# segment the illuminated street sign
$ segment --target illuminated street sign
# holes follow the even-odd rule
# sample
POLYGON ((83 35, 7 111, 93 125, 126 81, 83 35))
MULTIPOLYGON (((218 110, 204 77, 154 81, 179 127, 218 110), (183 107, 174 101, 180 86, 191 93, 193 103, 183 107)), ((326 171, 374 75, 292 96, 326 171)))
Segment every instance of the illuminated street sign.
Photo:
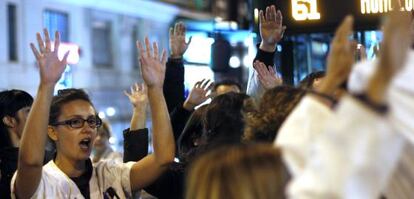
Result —
POLYGON ((311 20, 318 20, 321 18, 321 14, 318 11, 318 7, 317 0, 292 0, 292 15, 294 19, 298 21, 311 20))
MULTIPOLYGON (((392 0, 360 0, 361 9, 361 13, 364 14, 371 14, 386 13, 393 10, 393 8, 397 6, 392 4, 392 0)), ((398 6, 401 7, 401 11, 412 11, 413 9, 413 2, 414 0, 400 0, 398 1, 399 5, 398 6)))

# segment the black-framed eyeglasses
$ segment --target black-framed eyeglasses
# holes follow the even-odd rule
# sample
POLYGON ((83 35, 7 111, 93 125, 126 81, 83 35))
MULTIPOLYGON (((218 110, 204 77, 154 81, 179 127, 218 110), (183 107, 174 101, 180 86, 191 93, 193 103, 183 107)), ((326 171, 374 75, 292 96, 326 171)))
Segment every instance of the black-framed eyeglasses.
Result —
POLYGON ((52 124, 52 126, 67 125, 71 127, 72 128, 83 128, 85 123, 86 122, 87 122, 90 128, 99 128, 102 124, 102 120, 97 116, 91 116, 86 119, 80 118, 73 118, 68 120, 57 122, 52 124))

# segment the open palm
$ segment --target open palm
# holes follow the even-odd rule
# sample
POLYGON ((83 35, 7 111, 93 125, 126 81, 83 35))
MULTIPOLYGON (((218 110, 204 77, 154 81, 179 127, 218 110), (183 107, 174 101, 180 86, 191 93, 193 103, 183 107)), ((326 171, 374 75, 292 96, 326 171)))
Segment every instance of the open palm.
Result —
POLYGON ((170 28, 169 40, 170 44, 171 56, 173 58, 182 58, 183 55, 188 48, 191 42, 191 37, 188 43, 187 44, 185 40, 186 34, 186 28, 184 24, 182 23, 176 23, 174 28, 170 28))
POLYGON ((151 47, 149 39, 145 37, 145 42, 146 48, 145 50, 140 42, 137 42, 138 47, 140 56, 140 60, 142 76, 148 88, 157 87, 162 88, 163 86, 165 76, 166 66, 166 52, 164 49, 161 58, 158 51, 158 47, 157 43, 153 42, 153 50, 151 47))
POLYGON ((286 29, 286 28, 283 24, 283 17, 280 11, 276 11, 276 10, 275 6, 271 6, 266 8, 266 14, 262 11, 260 11, 259 15, 261 16, 259 17, 260 21, 259 25, 262 41, 269 45, 274 45, 281 40, 286 29))
POLYGON ((131 90, 129 94, 127 91, 124 91, 125 95, 128 97, 131 103, 134 107, 146 107, 148 103, 148 98, 146 85, 144 84, 139 84, 135 83, 134 86, 131 86, 131 90))
POLYGON ((33 43, 30 44, 33 52, 35 56, 39 67, 40 73, 41 83, 46 84, 51 84, 53 85, 57 83, 65 69, 67 64, 67 58, 69 54, 69 51, 65 53, 64 58, 60 61, 58 57, 58 53, 60 42, 60 36, 58 32, 55 33, 55 37, 54 50, 51 50, 51 43, 48 31, 45 28, 44 32, 45 38, 45 43, 40 34, 41 33, 37 33, 37 39, 39 47, 39 52, 33 43))
POLYGON ((208 99, 211 97, 208 94, 208 93, 211 89, 213 84, 208 80, 203 79, 203 80, 196 83, 190 93, 187 99, 188 102, 196 106, 200 105, 208 99))

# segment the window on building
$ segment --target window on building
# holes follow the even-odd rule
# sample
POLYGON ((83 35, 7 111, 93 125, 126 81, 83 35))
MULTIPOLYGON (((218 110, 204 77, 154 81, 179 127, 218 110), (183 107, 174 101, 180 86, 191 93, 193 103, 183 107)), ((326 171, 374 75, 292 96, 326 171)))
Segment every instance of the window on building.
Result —
POLYGON ((92 32, 92 40, 93 64, 98 67, 111 67, 113 64, 111 34, 111 24, 112 23, 108 22, 97 21, 93 23, 92 32))
POLYGON ((18 55, 17 48, 18 50, 17 37, 17 26, 16 5, 12 4, 8 4, 7 8, 8 20, 8 49, 9 61, 18 61, 18 55))
POLYGON ((68 42, 69 40, 69 19, 68 14, 67 14, 63 12, 51 10, 45 10, 43 13, 43 22, 44 28, 48 29, 50 33, 51 40, 53 41, 54 39, 54 32, 59 30, 60 34, 60 38, 62 42, 68 42))
POLYGON ((130 43, 134 44, 132 46, 132 57, 133 69, 139 69, 138 52, 137 45, 136 47, 136 42, 138 39, 138 27, 139 26, 135 25, 132 31, 132 37, 131 37, 133 42, 130 43))

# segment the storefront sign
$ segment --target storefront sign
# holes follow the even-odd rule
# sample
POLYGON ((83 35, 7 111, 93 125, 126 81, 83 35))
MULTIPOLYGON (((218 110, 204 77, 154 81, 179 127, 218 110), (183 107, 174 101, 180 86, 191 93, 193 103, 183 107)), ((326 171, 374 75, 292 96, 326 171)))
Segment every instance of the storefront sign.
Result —
POLYGON ((400 5, 393 5, 392 0, 360 0, 361 9, 361 13, 364 14, 369 14, 386 13, 393 10, 396 7, 400 7, 401 11, 412 11, 413 9, 413 2, 414 0, 399 0, 398 3, 400 5))
POLYGON ((395 7, 401 7, 402 11, 414 11, 414 0, 397 0, 399 5, 393 5, 393 0, 279 0, 275 2, 276 7, 282 11, 284 18, 284 22, 288 28, 287 34, 305 33, 314 32, 333 32, 338 26, 345 16, 349 15, 353 15, 355 24, 354 28, 357 30, 364 30, 377 29, 381 18, 395 7))

